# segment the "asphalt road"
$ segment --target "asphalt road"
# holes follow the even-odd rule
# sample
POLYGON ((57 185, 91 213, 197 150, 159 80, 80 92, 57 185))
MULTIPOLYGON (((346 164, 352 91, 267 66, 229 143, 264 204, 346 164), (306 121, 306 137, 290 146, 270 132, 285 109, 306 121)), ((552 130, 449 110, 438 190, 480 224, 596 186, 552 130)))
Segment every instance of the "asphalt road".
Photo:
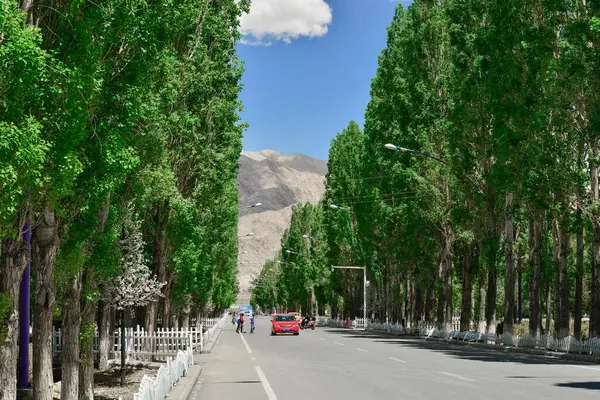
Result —
POLYGON ((212 353, 206 357, 197 390, 193 392, 189 400, 300 400, 308 397, 319 400, 419 399, 469 400, 516 399, 600 399, 600 365, 585 365, 532 355, 510 354, 490 350, 423 340, 400 339, 393 336, 355 331, 318 328, 314 331, 301 331, 299 336, 269 336, 269 318, 258 317, 254 334, 236 334, 233 325, 227 324, 218 340, 212 353))

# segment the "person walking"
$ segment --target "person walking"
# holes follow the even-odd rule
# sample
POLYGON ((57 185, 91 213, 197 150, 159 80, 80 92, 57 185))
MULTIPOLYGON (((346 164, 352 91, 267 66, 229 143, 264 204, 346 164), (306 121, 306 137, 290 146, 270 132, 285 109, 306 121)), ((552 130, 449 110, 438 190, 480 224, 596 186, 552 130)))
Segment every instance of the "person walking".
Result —
POLYGON ((245 333, 243 332, 244 326, 244 316, 243 312, 240 316, 239 331, 239 333, 245 333))
POLYGON ((239 333, 241 325, 241 313, 239 317, 238 315, 237 324, 236 333, 239 333))
POLYGON ((250 333, 252 334, 254 332, 255 328, 255 317, 256 316, 252 315, 250 320, 251 324, 251 329, 250 333))

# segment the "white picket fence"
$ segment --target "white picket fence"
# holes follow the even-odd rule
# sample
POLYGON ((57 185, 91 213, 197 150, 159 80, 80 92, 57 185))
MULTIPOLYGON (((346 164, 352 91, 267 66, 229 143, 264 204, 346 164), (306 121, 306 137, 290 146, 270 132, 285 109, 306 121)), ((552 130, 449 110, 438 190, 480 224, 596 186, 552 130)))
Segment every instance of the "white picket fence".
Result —
POLYGON ((186 375, 190 367, 193 366, 193 351, 189 349, 185 351, 179 350, 175 358, 168 357, 165 364, 161 365, 155 376, 151 377, 144 375, 141 381, 138 391, 134 395, 134 400, 161 400, 166 398, 172 387, 176 385, 180 378, 186 375))
MULTIPOLYGON (((176 385, 180 378, 186 375, 190 367, 194 365, 194 353, 191 347, 185 351, 178 350, 175 360, 168 357, 165 364, 161 366, 154 377, 144 376, 141 381, 138 391, 134 396, 134 400, 164 400, 167 396, 172 387, 176 385)), ((215 335, 223 326, 227 319, 227 315, 223 315, 220 319, 214 319, 201 321, 201 323, 208 323, 209 326, 202 335, 202 329, 200 329, 201 334, 199 343, 201 352, 203 351, 204 345, 214 339, 215 335)))
MULTIPOLYGON (((161 328, 151 333, 146 331, 138 325, 136 328, 126 328, 125 332, 127 361, 131 359, 145 361, 151 360, 158 361, 165 361, 170 357, 176 357, 179 350, 186 350, 190 348, 196 351, 203 351, 204 344, 213 336, 217 325, 222 322, 222 318, 201 319, 199 326, 182 329, 167 329, 161 328)), ((109 352, 109 359, 120 359, 121 347, 121 332, 120 328, 113 332, 110 339, 111 345, 109 352)), ((62 350, 62 331, 53 327, 52 340, 53 357, 60 357, 62 350)), ((97 358, 99 343, 97 328, 94 335, 94 354, 97 358)))
MULTIPOLYGON (((389 332, 399 334, 410 334, 418 336, 469 342, 479 342, 501 346, 515 347, 564 353, 596 356, 600 356, 600 338, 592 338, 584 342, 578 340, 571 336, 559 340, 549 335, 541 335, 536 337, 526 334, 516 336, 506 333, 501 335, 481 333, 473 331, 465 332, 460 332, 460 318, 454 317, 452 321, 452 332, 445 332, 437 328, 434 324, 421 322, 415 326, 405 327, 398 323, 393 324, 387 323, 374 323, 367 321, 367 331, 389 332)), ((339 328, 364 329, 364 320, 360 317, 352 321, 319 317, 317 325, 339 328)))
MULTIPOLYGON (((435 327, 435 325, 421 321, 419 323, 409 327, 404 327, 400 322, 391 323, 387 322, 383 323, 379 322, 373 322, 357 317, 351 320, 333 319, 319 316, 317 321, 318 325, 340 328, 348 328, 360 330, 380 331, 402 333, 410 333, 422 336, 427 336, 430 331, 435 327)), ((452 321, 453 330, 459 330, 460 326, 460 318, 455 317, 452 321)))

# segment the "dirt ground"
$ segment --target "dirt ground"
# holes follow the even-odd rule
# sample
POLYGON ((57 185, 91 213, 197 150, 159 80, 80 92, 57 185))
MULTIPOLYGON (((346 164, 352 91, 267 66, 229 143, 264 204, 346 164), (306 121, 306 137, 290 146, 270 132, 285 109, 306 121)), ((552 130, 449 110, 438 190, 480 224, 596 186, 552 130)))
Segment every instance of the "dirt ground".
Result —
MULTIPOLYGON (((144 367, 128 367, 127 374, 127 382, 125 386, 120 386, 120 370, 118 366, 105 371, 97 371, 94 375, 94 398, 100 400, 116 400, 120 398, 123 400, 132 400, 139 387, 141 380, 144 375, 154 376, 157 372, 157 369, 144 367)), ((60 399, 60 382, 56 382, 54 386, 54 399, 60 399)))

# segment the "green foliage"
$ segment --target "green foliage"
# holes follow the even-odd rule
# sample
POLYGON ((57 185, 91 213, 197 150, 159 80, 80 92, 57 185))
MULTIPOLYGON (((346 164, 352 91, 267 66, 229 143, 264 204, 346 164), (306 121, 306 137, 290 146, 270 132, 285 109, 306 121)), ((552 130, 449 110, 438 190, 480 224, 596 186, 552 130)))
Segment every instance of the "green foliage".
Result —
MULTIPOLYGON (((378 71, 371 84, 371 99, 365 113, 364 133, 353 121, 331 143, 323 211, 319 223, 328 246, 324 264, 367 265, 375 302, 367 306, 379 319, 399 320, 420 309, 413 319, 448 320, 448 310, 434 309, 447 303, 451 313, 476 315, 491 331, 511 306, 508 294, 518 266, 523 267, 524 310, 541 305, 543 315, 546 291, 550 290, 553 319, 557 320, 581 301, 584 313, 590 311, 600 334, 600 282, 599 261, 593 257, 600 214, 595 190, 588 189, 598 166, 600 83, 598 77, 600 33, 597 4, 549 0, 545 2, 454 0, 439 2, 416 0, 406 9, 399 4, 387 32, 387 45, 379 57, 378 71), (576 270, 573 252, 578 213, 584 214, 586 255, 584 272, 576 270), (567 240, 567 269, 559 269, 560 235, 567 240), (575 280, 583 281, 584 292, 580 299, 569 298, 575 280), (383 147, 387 142, 410 149, 395 153, 383 147), (463 290, 473 299, 475 304, 463 303, 463 290), (346 210, 331 210, 330 204, 343 206, 346 210), (540 279, 535 276, 534 265, 540 265, 540 279), (425 311, 427 295, 434 306, 425 311), (513 238, 505 237, 512 225, 513 238)), ((282 240, 281 264, 276 286, 277 304, 294 307, 304 303, 310 292, 320 292, 336 316, 358 316, 362 296, 361 281, 351 270, 324 274, 328 282, 320 287, 312 255, 300 237, 316 218, 304 205, 293 209, 291 225, 282 240)), ((253 300, 260 304, 267 296, 257 278, 253 300)))

